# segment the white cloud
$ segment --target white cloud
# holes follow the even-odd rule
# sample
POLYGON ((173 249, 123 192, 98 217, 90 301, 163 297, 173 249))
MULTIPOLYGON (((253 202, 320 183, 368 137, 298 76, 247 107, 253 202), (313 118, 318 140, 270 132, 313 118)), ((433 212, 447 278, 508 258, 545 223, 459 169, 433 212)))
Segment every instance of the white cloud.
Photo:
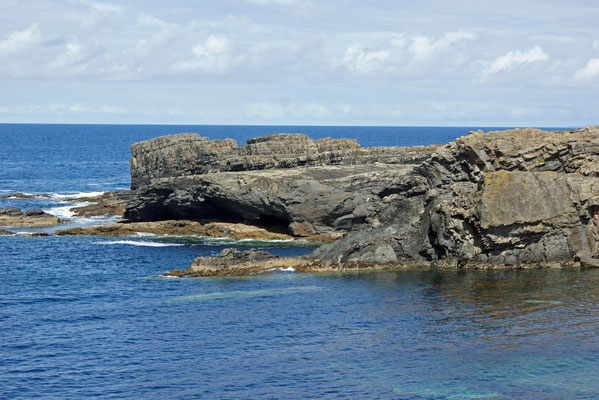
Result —
MULTIPOLYGON (((367 46, 362 43, 355 43, 348 46, 340 62, 334 65, 344 67, 351 72, 358 75, 367 75, 371 77, 382 76, 391 74, 396 77, 411 77, 424 74, 427 69, 425 65, 430 65, 442 55, 444 50, 450 49, 455 43, 466 40, 472 40, 476 37, 473 33, 464 31, 448 32, 440 38, 436 40, 426 36, 417 36, 409 38, 397 33, 392 33, 385 35, 372 35, 370 38, 366 37, 363 42, 369 41, 374 44, 367 46)), ((446 67, 461 63, 464 57, 453 57, 451 62, 445 63, 446 67)))
POLYGON ((368 74, 380 68, 389 58, 391 54, 389 50, 383 50, 367 51, 361 44, 349 45, 341 62, 341 63, 351 71, 360 74, 368 74))
POLYGON ((279 103, 263 102, 253 102, 244 104, 244 113, 247 118, 258 118, 268 120, 299 119, 310 119, 314 120, 330 118, 336 115, 341 115, 346 114, 349 106, 345 104, 330 106, 326 106, 317 102, 283 102, 279 103))
POLYGON ((226 53, 229 47, 229 42, 226 37, 220 36, 210 35, 206 40, 204 44, 199 44, 192 48, 192 52, 198 57, 208 57, 216 55, 220 55, 226 53))
POLYGON ((0 107, 0 114, 15 115, 25 115, 50 116, 76 114, 92 114, 115 115, 127 115, 127 110, 120 106, 104 104, 61 103, 50 103, 48 104, 41 104, 17 107, 8 106, 0 107))
POLYGON ((102 3, 93 2, 89 3, 93 10, 104 13, 119 13, 123 12, 125 8, 121 6, 111 4, 103 3, 102 3))
POLYGON ((496 73, 510 68, 514 66, 547 60, 550 57, 545 53, 544 53, 540 46, 536 46, 526 52, 516 51, 511 51, 504 55, 495 59, 495 60, 485 73, 487 75, 496 73))
POLYGON ((418 58, 423 58, 428 56, 438 50, 446 48, 457 42, 464 40, 471 40, 475 39, 475 35, 473 33, 465 31, 458 31, 454 32, 450 32, 446 34, 441 38, 435 41, 428 37, 424 36, 417 36, 413 38, 409 49, 412 54, 413 55, 418 58))
POLYGON ((230 57, 231 47, 231 43, 225 36, 219 35, 210 35, 204 42, 196 45, 191 49, 192 57, 191 59, 179 61, 172 66, 171 72, 194 72, 217 73, 227 72, 232 66, 230 57))
POLYGON ((89 7, 92 10, 101 13, 120 13, 124 11, 125 7, 113 4, 92 1, 90 0, 66 0, 73 4, 81 5, 89 7))
POLYGON ((15 31, 9 34, 5 40, 0 41, 0 52, 13 52, 20 49, 30 45, 38 41, 41 37, 41 33, 38 24, 31 24, 27 29, 20 31, 15 31))
POLYGON ((594 58, 589 60, 586 66, 575 73, 575 78, 581 80, 589 80, 599 76, 599 58, 594 58))

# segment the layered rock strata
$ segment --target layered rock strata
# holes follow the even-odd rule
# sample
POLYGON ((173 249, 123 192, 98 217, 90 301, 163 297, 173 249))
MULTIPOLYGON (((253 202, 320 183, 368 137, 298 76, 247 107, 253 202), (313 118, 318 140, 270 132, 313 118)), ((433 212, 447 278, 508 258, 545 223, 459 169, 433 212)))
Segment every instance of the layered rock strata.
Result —
POLYGON ((447 145, 410 148, 360 148, 354 141, 333 140, 313 141, 303 135, 275 135, 248 141, 248 145, 238 147, 233 141, 213 141, 188 134, 160 138, 132 146, 132 184, 138 195, 128 206, 124 216, 134 221, 183 217, 240 220, 250 223, 281 225, 294 235, 334 232, 348 232, 344 237, 315 251, 308 259, 324 268, 341 268, 345 265, 397 265, 489 268, 504 267, 599 266, 599 127, 584 129, 555 132, 526 129, 490 132, 472 132, 447 145))
MULTIPOLYGON (((191 221, 187 220, 166 220, 160 221, 123 223, 71 228, 57 231, 54 235, 63 236, 107 236, 111 237, 124 236, 131 236, 140 233, 175 236, 193 236, 227 238, 238 240, 295 240, 296 238, 284 233, 276 232, 259 227, 236 223, 191 221)), ((338 235, 312 235, 302 240, 319 243, 331 242, 338 238, 338 235)))
POLYGON ((281 227, 294 236, 305 236, 345 232, 355 225, 360 225, 386 196, 406 190, 418 190, 420 183, 413 181, 411 171, 434 152, 437 146, 424 146, 408 148, 362 148, 352 139, 328 139, 312 140, 302 134, 281 134, 248 140, 248 144, 238 147, 233 140, 215 141, 192 134, 179 134, 133 144, 131 161, 132 187, 137 193, 137 198, 129 204, 123 217, 130 221, 144 221, 164 219, 211 219, 281 227))
POLYGON ((456 266, 477 268, 580 265, 593 267, 599 254, 599 127, 590 127, 585 129, 561 132, 546 132, 530 129, 482 133, 474 132, 441 148, 412 172, 426 181, 426 189, 419 194, 399 193, 372 216, 366 224, 335 243, 319 248, 311 257, 332 263, 357 261, 377 263, 395 261, 407 264, 431 263, 442 266, 456 266))
POLYGON ((41 210, 37 209, 22 210, 17 208, 0 209, 0 226, 21 227, 44 227, 71 223, 71 222, 60 219, 41 210))

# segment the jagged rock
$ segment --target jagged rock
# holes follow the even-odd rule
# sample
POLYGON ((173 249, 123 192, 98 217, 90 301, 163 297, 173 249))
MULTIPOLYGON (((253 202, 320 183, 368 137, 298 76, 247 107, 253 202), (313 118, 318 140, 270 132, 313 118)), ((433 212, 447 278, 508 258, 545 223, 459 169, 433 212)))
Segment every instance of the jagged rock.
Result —
POLYGON ((98 196, 78 198, 68 199, 65 201, 72 202, 90 202, 94 204, 84 206, 74 207, 70 209, 74 214, 75 216, 89 218, 87 217, 104 216, 117 216, 122 217, 126 209, 126 205, 135 198, 135 193, 131 191, 116 191, 112 192, 106 192, 98 196))
POLYGON ((4 229, 0 228, 0 236, 4 236, 13 235, 14 233, 4 229))
POLYGON ((377 163, 390 164, 413 164, 428 157, 434 146, 418 146, 410 148, 388 147, 361 148, 354 139, 338 139, 326 138, 314 140, 303 134, 279 134, 249 139, 246 145, 238 146, 234 139, 212 140, 194 133, 184 133, 175 135, 168 135, 131 145, 132 157, 130 161, 131 175, 131 188, 135 190, 149 185, 156 179, 234 171, 248 171, 305 166, 340 165, 373 164, 377 163))
POLYGON ((18 226, 37 227, 43 227, 71 223, 70 221, 66 221, 37 209, 31 209, 24 211, 18 208, 8 208, 6 209, 0 209, 0 226, 10 226, 14 227, 18 226))
POLYGON ((382 205, 381 199, 405 188, 416 189, 426 182, 413 182, 412 172, 417 164, 428 157, 438 146, 422 146, 411 148, 362 148, 353 140, 327 138, 314 141, 302 134, 281 134, 247 140, 249 144, 238 147, 234 142, 212 141, 193 134, 184 134, 150 140, 132 146, 133 157, 131 161, 132 187, 137 189, 137 198, 128 204, 124 217, 129 221, 144 221, 185 218, 237 221, 250 224, 279 226, 296 236, 344 232, 363 222, 382 205))
POLYGON ((277 135, 249 140, 247 145, 238 147, 234 142, 213 141, 188 134, 135 145, 132 162, 132 185, 139 195, 128 206, 125 216, 133 221, 183 217, 240 220, 253 224, 279 225, 295 235, 328 232, 350 232, 342 238, 315 251, 308 259, 333 269, 351 265, 404 265, 479 268, 593 265, 599 256, 599 127, 590 128, 558 132, 524 129, 490 132, 472 132, 445 146, 410 148, 361 148, 351 141, 312 141, 304 135, 277 135))
POLYGON ((312 258, 331 261, 362 260, 385 263, 390 258, 388 251, 380 252, 381 245, 393 249, 398 261, 405 264, 419 264, 426 262, 442 266, 483 267, 523 267, 558 264, 575 266, 574 257, 581 256, 588 260, 597 257, 599 218, 599 176, 596 166, 599 159, 599 127, 590 127, 585 129, 562 132, 545 132, 531 129, 469 134, 440 149, 414 171, 428 182, 426 193, 415 196, 401 193, 370 218, 370 223, 351 232, 341 240, 316 250, 312 258))

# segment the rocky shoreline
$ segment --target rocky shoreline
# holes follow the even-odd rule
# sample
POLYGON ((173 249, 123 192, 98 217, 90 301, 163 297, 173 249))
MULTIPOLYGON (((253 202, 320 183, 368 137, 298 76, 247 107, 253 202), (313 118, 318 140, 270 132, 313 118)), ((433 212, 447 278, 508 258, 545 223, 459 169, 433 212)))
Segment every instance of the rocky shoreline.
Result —
POLYGON ((472 132, 444 146, 409 148, 362 149, 351 141, 329 140, 326 147, 302 135, 273 135, 248 141, 247 145, 238 147, 232 142, 213 141, 191 134, 167 136, 133 145, 131 167, 134 187, 139 196, 126 210, 125 218, 138 221, 156 218, 213 215, 221 218, 276 225, 295 235, 336 232, 344 235, 339 240, 319 248, 306 259, 330 269, 359 264, 368 267, 388 265, 481 268, 595 267, 599 256, 599 127, 589 127, 584 129, 552 132, 524 129, 490 132, 472 132))
POLYGON ((213 140, 189 133, 165 136, 131 145, 131 191, 114 192, 83 200, 95 203, 72 211, 81 216, 115 215, 124 217, 117 224, 61 230, 56 235, 129 235, 141 232, 175 235, 224 236, 235 239, 280 240, 304 240, 328 243, 307 256, 283 259, 227 252, 213 259, 196 260, 186 271, 176 270, 175 276, 195 276, 254 273, 285 266, 304 271, 415 267, 476 268, 524 268, 599 267, 599 126, 551 133, 530 128, 491 132, 471 132, 446 145, 407 147, 361 148, 353 139, 313 139, 301 134, 280 134, 251 139, 241 147, 231 139, 213 140))
POLYGON ((57 225, 68 224, 71 222, 63 220, 55 216, 38 209, 21 210, 20 208, 7 208, 5 209, 0 209, 0 226, 15 227, 45 227, 57 225))

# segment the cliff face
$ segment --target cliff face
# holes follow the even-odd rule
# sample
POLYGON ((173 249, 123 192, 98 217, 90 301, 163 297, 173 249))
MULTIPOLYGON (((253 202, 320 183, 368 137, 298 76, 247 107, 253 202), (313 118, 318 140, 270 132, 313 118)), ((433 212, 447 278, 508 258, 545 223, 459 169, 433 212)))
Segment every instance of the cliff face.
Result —
POLYGON ((328 138, 313 140, 303 134, 279 134, 249 139, 246 145, 238 146, 234 139, 212 140, 194 133, 184 133, 165 136, 142 142, 136 143, 131 146, 132 157, 130 165, 132 179, 130 187, 134 190, 150 184, 157 179, 171 177, 188 176, 235 171, 249 171, 299 167, 333 165, 394 164, 414 163, 430 154, 432 146, 415 147, 410 149, 389 147, 369 148, 360 148, 355 139, 336 139, 328 138))
POLYGON ((583 264, 596 264, 593 258, 599 256, 599 128, 593 127, 580 130, 563 132, 545 132, 531 129, 469 134, 440 149, 413 172, 427 181, 427 191, 415 197, 403 192, 374 214, 363 228, 352 232, 334 244, 322 247, 313 254, 315 258, 336 261, 402 262, 480 267, 501 265, 514 266, 566 264, 582 260, 583 264))
POLYGON ((599 127, 562 132, 545 132, 531 129, 469 134, 447 145, 406 148, 360 148, 355 141, 340 139, 311 140, 307 136, 283 134, 254 139, 239 148, 233 140, 214 141, 191 134, 168 136, 132 145, 132 187, 137 189, 137 199, 129 204, 125 217, 131 220, 150 220, 172 218, 236 219, 255 224, 279 224, 297 236, 328 232, 349 232, 344 238, 318 249, 311 257, 329 263, 346 262, 459 265, 464 266, 509 266, 573 264, 580 261, 586 265, 597 264, 599 253, 599 127))
POLYGON ((248 145, 237 147, 233 140, 213 141, 194 134, 182 134, 163 137, 132 145, 132 188, 137 189, 137 200, 129 204, 124 218, 133 221, 186 218, 237 221, 260 225, 277 225, 298 236, 326 233, 345 232, 353 226, 361 224, 387 194, 414 186, 410 173, 416 166, 432 154, 437 146, 427 146, 408 148, 361 148, 353 139, 329 139, 312 140, 302 134, 280 134, 248 140, 248 145))

